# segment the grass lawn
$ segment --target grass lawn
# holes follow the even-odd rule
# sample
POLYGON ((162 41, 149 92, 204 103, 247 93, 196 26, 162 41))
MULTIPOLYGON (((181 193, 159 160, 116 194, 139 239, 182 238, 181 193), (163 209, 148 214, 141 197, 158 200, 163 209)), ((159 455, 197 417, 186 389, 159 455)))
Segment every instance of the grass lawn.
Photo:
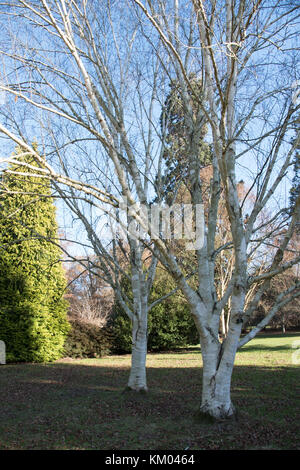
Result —
POLYGON ((51 364, 13 364, 0 367, 0 449, 75 449, 136 450, 140 449, 161 450, 230 449, 300 449, 299 432, 300 367, 292 363, 292 342, 300 339, 300 334, 262 335, 243 347, 238 354, 232 380, 232 399, 239 411, 238 421, 218 424, 206 424, 197 422, 193 416, 200 403, 201 377, 201 355, 196 348, 171 353, 149 354, 147 362, 149 394, 136 396, 134 392, 121 394, 126 385, 130 363, 130 355, 81 360, 63 359, 51 364))

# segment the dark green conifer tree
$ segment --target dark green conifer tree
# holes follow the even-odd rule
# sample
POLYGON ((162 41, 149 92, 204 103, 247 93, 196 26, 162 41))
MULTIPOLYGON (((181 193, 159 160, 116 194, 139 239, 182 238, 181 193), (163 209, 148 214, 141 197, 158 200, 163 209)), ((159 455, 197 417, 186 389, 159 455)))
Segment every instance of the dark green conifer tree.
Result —
MULTIPOLYGON (((185 109, 179 82, 173 79, 170 84, 170 91, 165 101, 160 118, 160 123, 163 135, 165 133, 165 139, 163 157, 165 165, 165 169, 160 186, 162 187, 162 199, 168 202, 173 199, 175 194, 179 187, 186 182, 188 178, 189 164, 188 155, 189 137, 185 117, 186 110, 185 109)), ((191 74, 190 81, 192 89, 187 90, 193 113, 192 119, 194 120, 199 111, 200 107, 199 100, 202 99, 202 81, 191 74)), ((211 147, 203 140, 207 132, 207 126, 203 126, 202 133, 202 140, 199 146, 199 158, 200 168, 210 165, 212 160, 212 152, 211 147)))
MULTIPOLYGON (((5 173, 0 181, 0 251, 0 339, 6 343, 7 361, 12 362, 24 361, 29 362, 41 362, 57 360, 62 354, 64 343, 69 327, 67 319, 67 302, 63 299, 66 282, 62 266, 60 262, 61 252, 59 247, 47 240, 57 240, 58 234, 58 228, 56 220, 56 210, 51 197, 51 188, 48 179, 29 176, 30 170, 22 165, 13 162, 8 169, 15 173, 5 173)), ((33 157, 28 154, 22 157, 22 161, 38 167, 33 157)), ((22 149, 17 149, 17 153, 22 153, 22 149)))
MULTIPOLYGON (((163 301, 157 304, 149 311, 148 318, 148 351, 165 351, 184 346, 197 344, 199 341, 199 337, 189 310, 189 306, 181 294, 177 292, 163 301)), ((119 303, 116 301, 113 309, 113 313, 108 325, 108 330, 111 336, 112 342, 112 351, 118 354, 123 353, 129 353, 131 350, 132 337, 130 320, 119 303)), ((175 288, 174 280, 170 276, 160 265, 157 270, 157 275, 153 285, 149 304, 156 301, 175 288)), ((127 277, 123 276, 121 280, 122 287, 126 289, 128 298, 132 301, 132 292, 127 277)))
POLYGON ((297 226, 297 232, 299 232, 300 230, 299 226, 300 222, 300 206, 298 201, 300 196, 300 144, 299 140, 300 132, 300 114, 297 119, 296 126, 296 139, 298 139, 298 143, 297 143, 293 160, 293 174, 292 185, 290 190, 289 211, 290 215, 296 211, 298 225, 297 226))

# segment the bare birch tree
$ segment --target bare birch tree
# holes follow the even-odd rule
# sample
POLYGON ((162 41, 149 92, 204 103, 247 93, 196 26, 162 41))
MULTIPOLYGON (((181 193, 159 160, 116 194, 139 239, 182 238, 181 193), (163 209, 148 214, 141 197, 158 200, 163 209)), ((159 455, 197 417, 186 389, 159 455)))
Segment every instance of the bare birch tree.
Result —
MULTIPOLYGON (((298 5, 264 1, 207 1, 173 2, 132 0, 139 11, 152 27, 153 34, 157 33, 163 42, 174 67, 174 71, 181 82, 182 96, 186 101, 186 125, 189 130, 189 158, 191 194, 194 204, 202 200, 202 186, 195 151, 199 144, 199 133, 203 125, 208 124, 211 132, 214 154, 209 214, 206 223, 206 233, 204 247, 197 252, 199 284, 196 292, 186 285, 172 260, 168 258, 170 268, 188 299, 199 331, 203 361, 203 377, 201 411, 217 418, 233 415, 234 409, 230 397, 231 374, 237 349, 253 338, 281 307, 299 295, 299 282, 280 294, 264 319, 248 334, 240 339, 242 326, 257 306, 272 277, 300 261, 298 252, 288 264, 283 261, 283 254, 287 250, 297 222, 298 199, 290 221, 284 220, 280 206, 273 210, 271 218, 263 224, 258 223, 260 212, 271 203, 274 194, 288 171, 297 140, 289 144, 299 105, 293 95, 292 85, 299 75, 299 50, 297 44, 300 10, 298 5), (221 189, 224 197, 234 255, 234 268, 224 294, 218 299, 214 280, 216 251, 217 218, 221 189), (253 183, 250 190, 255 190, 256 198, 247 219, 238 195, 237 166, 246 160, 248 167, 253 167, 253 183), (189 107, 188 91, 192 91, 186 59, 187 50, 202 76, 204 100, 198 116, 194 117, 189 107), (252 275, 249 260, 255 251, 267 246, 274 237, 274 229, 261 233, 262 228, 275 224, 275 231, 281 231, 280 242, 275 251, 270 253, 267 268, 258 275, 252 275), (230 315, 227 337, 221 344, 217 336, 220 316, 224 307, 230 302, 230 315), (190 13, 190 24, 195 24, 195 30, 190 29, 189 42, 185 41, 186 11, 190 13), (246 296, 252 288, 251 301, 246 302, 246 296)), ((226 244, 218 248, 218 253, 227 248, 226 244)))
MULTIPOLYGON (((154 193, 151 185, 155 181, 159 164, 153 167, 154 159, 159 160, 160 137, 155 135, 155 105, 161 111, 156 99, 159 61, 150 50, 147 55, 151 64, 146 63, 145 50, 140 50, 141 65, 133 51, 140 48, 136 25, 125 16, 121 30, 118 23, 123 10, 114 2, 101 2, 101 6, 85 1, 81 3, 64 2, 11 2, 4 4, 2 18, 6 26, 5 48, 2 52, 3 63, 2 80, 6 98, 2 111, 4 125, 0 124, 3 134, 34 156, 40 164, 40 170, 34 169, 36 176, 51 178, 56 196, 61 197, 70 211, 85 230, 86 248, 90 247, 97 258, 97 265, 91 261, 91 256, 79 260, 83 270, 89 269, 111 286, 118 301, 132 321, 132 366, 127 387, 137 391, 147 390, 146 371, 148 300, 155 274, 157 262, 153 243, 146 244, 135 237, 125 235, 125 242, 117 236, 108 242, 103 242, 103 227, 99 232, 99 219, 106 213, 106 224, 111 223, 111 210, 126 204, 134 208, 137 202, 142 204, 151 199, 154 193), (27 136, 26 112, 31 114, 29 118, 41 142, 45 159, 40 157, 27 136), (131 303, 119 280, 124 274, 130 278, 133 298, 131 303), (130 269, 124 270, 120 261, 122 256, 126 258, 130 269), (20 28, 18 36, 14 30, 16 20, 20 28), (147 75, 141 74, 147 64, 147 75)), ((128 213, 128 221, 134 233, 135 219, 128 213)), ((1 159, 3 164, 16 161, 13 156, 1 159)), ((24 164, 20 153, 19 164, 24 164)))

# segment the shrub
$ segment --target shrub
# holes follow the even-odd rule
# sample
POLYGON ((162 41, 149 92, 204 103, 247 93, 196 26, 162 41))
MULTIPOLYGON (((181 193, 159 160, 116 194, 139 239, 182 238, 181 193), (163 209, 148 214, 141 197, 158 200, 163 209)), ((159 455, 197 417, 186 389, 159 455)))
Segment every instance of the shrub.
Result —
MULTIPOLYGON (((197 331, 188 307, 187 303, 180 293, 176 293, 162 302, 155 305, 150 311, 148 315, 148 351, 164 351, 191 344, 198 344, 199 340, 197 331)), ((113 336, 113 351, 118 354, 131 352, 131 346, 132 342, 131 333, 131 322, 121 306, 116 301, 113 311, 112 317, 109 323, 113 336)), ((150 297, 150 303, 161 297, 174 288, 173 282, 169 275, 162 269, 158 267, 157 276, 150 297)), ((128 284, 127 289, 127 294, 130 299, 130 286, 128 284)), ((123 278, 122 283, 127 283, 127 279, 123 278)))
POLYGON ((112 348, 111 343, 112 341, 110 332, 105 328, 101 328, 98 326, 72 319, 70 321, 71 327, 66 340, 64 348, 64 355, 68 357, 77 358, 97 358, 108 354, 112 348))

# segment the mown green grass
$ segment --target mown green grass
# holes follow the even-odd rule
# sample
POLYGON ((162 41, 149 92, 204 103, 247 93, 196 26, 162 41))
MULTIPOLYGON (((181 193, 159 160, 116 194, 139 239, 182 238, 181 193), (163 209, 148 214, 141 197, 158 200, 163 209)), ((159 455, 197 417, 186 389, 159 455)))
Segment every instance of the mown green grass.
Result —
POLYGON ((194 415, 200 404, 202 363, 200 351, 194 347, 174 352, 148 355, 147 363, 149 392, 146 396, 133 393, 122 393, 127 381, 130 364, 130 356, 111 356, 98 359, 75 360, 64 359, 52 364, 13 364, 0 367, 0 449, 150 449, 154 450, 167 449, 299 449, 299 365, 293 364, 296 350, 292 348, 293 343, 300 340, 300 334, 261 335, 238 352, 232 383, 232 399, 239 412, 237 421, 210 425, 197 422, 194 415))

